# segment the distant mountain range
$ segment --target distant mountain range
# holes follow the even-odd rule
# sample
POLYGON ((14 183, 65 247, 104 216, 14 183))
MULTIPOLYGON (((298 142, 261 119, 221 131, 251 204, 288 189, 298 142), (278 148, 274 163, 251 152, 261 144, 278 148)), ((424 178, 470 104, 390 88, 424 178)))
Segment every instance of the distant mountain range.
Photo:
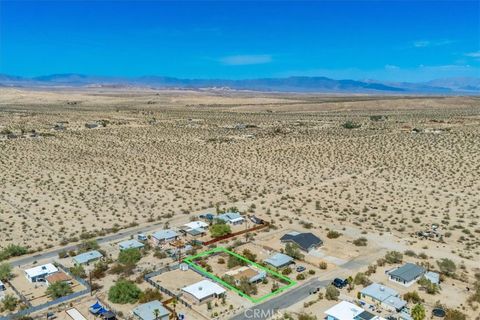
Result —
POLYGON ((298 77, 276 78, 263 78, 238 80, 216 79, 183 79, 170 77, 152 76, 147 76, 132 78, 118 77, 93 76, 77 74, 55 74, 29 78, 0 74, 0 86, 21 87, 142 87, 161 89, 246 90, 272 92, 298 92, 321 93, 364 93, 427 94, 450 94, 475 95, 480 94, 480 78, 456 78, 436 79, 431 81, 419 83, 401 82, 384 82, 373 80, 336 80, 324 77, 298 77))

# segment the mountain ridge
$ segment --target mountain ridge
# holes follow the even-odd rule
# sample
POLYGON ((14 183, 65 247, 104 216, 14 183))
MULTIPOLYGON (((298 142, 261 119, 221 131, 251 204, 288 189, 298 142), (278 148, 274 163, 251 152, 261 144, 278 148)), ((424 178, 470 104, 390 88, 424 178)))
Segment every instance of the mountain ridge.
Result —
POLYGON ((0 86, 4 87, 67 86, 73 87, 112 86, 134 86, 161 89, 210 89, 221 88, 233 90, 243 90, 273 92, 299 92, 320 93, 324 92, 363 93, 428 93, 451 94, 480 94, 480 78, 468 78, 464 77, 436 79, 426 82, 415 83, 411 82, 392 82, 372 80, 333 79, 321 76, 316 77, 296 76, 281 78, 258 78, 234 80, 230 79, 186 79, 164 76, 148 75, 137 77, 97 76, 71 73, 53 74, 34 77, 24 77, 0 74, 0 86))

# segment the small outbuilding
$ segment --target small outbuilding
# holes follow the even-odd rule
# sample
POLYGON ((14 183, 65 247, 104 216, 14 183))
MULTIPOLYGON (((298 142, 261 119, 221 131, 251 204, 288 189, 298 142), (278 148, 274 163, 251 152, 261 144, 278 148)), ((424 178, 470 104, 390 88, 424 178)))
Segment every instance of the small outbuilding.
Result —
POLYGON ((120 250, 133 249, 133 248, 138 249, 140 249, 144 247, 144 244, 136 240, 133 239, 131 240, 124 241, 119 243, 119 246, 120 250))
POLYGON ((74 264, 79 265, 87 264, 94 261, 101 259, 103 256, 100 252, 96 250, 92 250, 78 255, 74 257, 73 256, 73 260, 74 264))
POLYGON ((294 259, 291 257, 285 254, 281 253, 275 253, 275 254, 268 258, 269 259, 264 260, 264 262, 278 269, 286 267, 293 263, 294 263, 294 259))
POLYGON ((425 273, 424 277, 432 283, 437 285, 440 284, 440 274, 436 272, 429 271, 425 273))
POLYGON ((141 304, 135 308, 132 312, 135 317, 140 320, 168 320, 170 316, 170 311, 165 308, 159 300, 155 300, 147 303, 141 304))

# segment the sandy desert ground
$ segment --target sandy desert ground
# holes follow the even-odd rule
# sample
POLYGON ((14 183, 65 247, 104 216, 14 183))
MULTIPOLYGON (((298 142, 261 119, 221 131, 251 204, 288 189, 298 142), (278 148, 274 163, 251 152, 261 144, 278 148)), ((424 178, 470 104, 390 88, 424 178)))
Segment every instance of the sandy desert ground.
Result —
POLYGON ((217 204, 223 207, 235 206, 281 226, 298 225, 325 233, 325 225, 336 225, 338 229, 354 227, 366 234, 389 234, 409 244, 413 250, 450 258, 461 264, 466 277, 473 278, 480 256, 480 97, 411 97, 260 94, 247 92, 213 92, 94 89, 31 90, 3 88, 0 92, 0 228, 2 235, 1 247, 14 243, 25 245, 35 251, 117 231, 121 228, 165 220, 173 215, 192 215, 198 212, 214 211, 217 204), (432 224, 438 225, 443 242, 421 240, 415 233, 430 230, 432 224), (349 121, 362 126, 351 129, 342 126, 349 121))

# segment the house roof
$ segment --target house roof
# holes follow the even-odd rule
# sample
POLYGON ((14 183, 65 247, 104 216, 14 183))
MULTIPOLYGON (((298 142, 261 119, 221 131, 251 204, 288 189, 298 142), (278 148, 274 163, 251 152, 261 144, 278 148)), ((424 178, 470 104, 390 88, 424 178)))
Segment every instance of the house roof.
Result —
POLYGON ((171 314, 170 313, 165 307, 164 307, 160 301, 156 300, 137 306, 132 312, 141 319, 144 320, 155 320, 155 315, 154 311, 157 310, 159 311, 158 317, 164 317, 171 314))
POLYGON ((152 236, 158 240, 162 240, 174 238, 178 236, 178 235, 174 230, 168 229, 164 229, 166 230, 161 230, 153 233, 152 236))
POLYGON ((49 263, 47 264, 38 266, 28 269, 25 270, 25 273, 31 278, 54 273, 59 271, 58 270, 53 264, 49 263))
POLYGON ((425 273, 426 269, 422 267, 412 263, 407 263, 402 266, 388 273, 392 277, 398 278, 405 281, 405 282, 409 282, 412 281, 420 276, 425 273))
POLYGON ((424 274, 425 278, 429 280, 433 283, 435 284, 439 284, 440 282, 440 277, 439 273, 430 271, 429 271, 424 274))
POLYGON ((199 300, 209 297, 215 294, 219 295, 220 294, 224 293, 226 290, 217 284, 211 281, 207 280, 203 280, 183 288, 181 290, 190 294, 199 300))
POLYGON ((131 240, 124 241, 119 243, 119 247, 122 249, 140 248, 144 247, 144 244, 136 240, 133 239, 131 240))
POLYGON ((354 320, 357 315, 361 314, 364 310, 360 307, 356 305, 346 301, 341 301, 341 302, 335 305, 329 309, 324 312, 326 315, 334 318, 340 320, 354 320))
POLYGON ((389 298, 393 296, 398 296, 398 292, 393 289, 390 288, 378 283, 372 283, 372 284, 368 286, 361 290, 361 293, 374 299, 378 301, 382 302, 389 298))
POLYGON ((260 274, 260 272, 253 267, 247 266, 241 266, 231 270, 227 271, 225 274, 233 277, 237 280, 239 280, 245 277, 245 278, 250 279, 260 274))
POLYGON ((70 281, 72 279, 70 276, 63 272, 57 272, 53 274, 48 276, 45 278, 48 283, 52 284, 58 282, 70 281))
POLYGON ((233 222, 240 221, 244 220, 244 218, 240 213, 236 212, 226 212, 228 213, 221 214, 216 217, 218 219, 228 222, 228 221, 233 222))
POLYGON ((397 310, 399 310, 403 308, 407 303, 407 302, 395 296, 392 296, 383 301, 383 303, 393 307, 397 310))
POLYGON ((295 233, 291 232, 284 235, 279 239, 282 241, 291 241, 295 243, 301 248, 306 251, 307 251, 313 246, 315 246, 323 243, 323 241, 312 233, 308 232, 309 233, 295 233))
POLYGON ((275 267, 280 267, 290 263, 294 260, 293 258, 289 256, 282 253, 275 253, 275 254, 268 258, 269 259, 263 260, 267 263, 275 267))
POLYGON ((195 236, 205 233, 205 230, 201 228, 197 228, 199 229, 193 229, 187 230, 187 234, 188 233, 193 236, 195 236))
POLYGON ((208 227, 208 224, 202 221, 193 221, 184 225, 185 228, 186 226, 186 229, 195 229, 204 228, 208 227))
POLYGON ((99 252, 100 251, 94 250, 92 251, 86 252, 73 257, 74 262, 78 264, 82 264, 87 263, 90 261, 98 259, 104 256, 99 252))

